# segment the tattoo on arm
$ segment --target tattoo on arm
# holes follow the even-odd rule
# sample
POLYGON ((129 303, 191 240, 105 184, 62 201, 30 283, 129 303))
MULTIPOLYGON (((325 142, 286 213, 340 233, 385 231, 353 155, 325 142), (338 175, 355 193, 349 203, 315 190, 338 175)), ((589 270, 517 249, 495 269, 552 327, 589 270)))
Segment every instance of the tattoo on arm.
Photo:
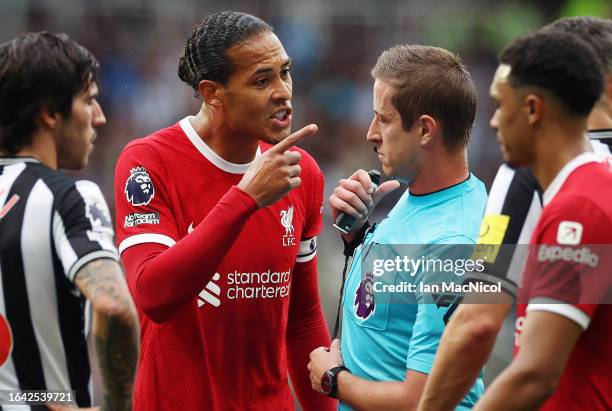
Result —
POLYGON ((93 334, 96 357, 101 372, 104 394, 102 410, 131 410, 134 379, 138 360, 139 340, 139 326, 135 308, 125 282, 121 266, 116 262, 110 259, 99 259, 86 264, 76 275, 75 283, 91 304, 93 308, 93 334))

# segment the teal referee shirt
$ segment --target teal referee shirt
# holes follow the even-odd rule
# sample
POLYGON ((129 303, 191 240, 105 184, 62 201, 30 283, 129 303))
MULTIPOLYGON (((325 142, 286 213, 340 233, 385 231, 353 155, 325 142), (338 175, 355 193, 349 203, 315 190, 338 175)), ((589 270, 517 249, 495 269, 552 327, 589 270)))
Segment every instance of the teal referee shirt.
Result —
MULTIPOLYGON (((374 381, 404 381, 407 369, 429 374, 431 370, 437 348, 445 326, 444 316, 448 308, 424 303, 425 298, 420 292, 380 293, 374 291, 373 281, 381 280, 386 284, 395 284, 407 280, 416 283, 423 278, 420 272, 413 276, 386 271, 382 276, 366 276, 362 272, 362 257, 372 249, 372 245, 413 245, 434 246, 438 244, 474 244, 478 237, 480 225, 487 202, 487 194, 483 183, 471 174, 469 178, 463 182, 440 191, 420 196, 409 194, 408 189, 386 218, 364 239, 364 243, 356 250, 351 269, 346 282, 343 307, 343 323, 341 345, 345 365, 355 376, 374 381)), ((478 401, 484 390, 480 377, 456 410, 469 409, 478 401)), ((387 252, 393 254, 393 247, 382 247, 387 252)), ((350 408, 341 402, 339 408, 343 410, 350 408)), ((406 249, 398 246, 397 250, 406 249)))

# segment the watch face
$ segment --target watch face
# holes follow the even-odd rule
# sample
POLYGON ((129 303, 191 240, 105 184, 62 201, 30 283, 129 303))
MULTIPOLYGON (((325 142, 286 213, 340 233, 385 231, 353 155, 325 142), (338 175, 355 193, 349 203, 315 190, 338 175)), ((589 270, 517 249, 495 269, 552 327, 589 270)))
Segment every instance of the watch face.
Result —
POLYGON ((329 371, 326 371, 323 375, 321 380, 321 384, 322 392, 327 395, 328 394, 332 391, 333 386, 332 381, 333 377, 329 371))

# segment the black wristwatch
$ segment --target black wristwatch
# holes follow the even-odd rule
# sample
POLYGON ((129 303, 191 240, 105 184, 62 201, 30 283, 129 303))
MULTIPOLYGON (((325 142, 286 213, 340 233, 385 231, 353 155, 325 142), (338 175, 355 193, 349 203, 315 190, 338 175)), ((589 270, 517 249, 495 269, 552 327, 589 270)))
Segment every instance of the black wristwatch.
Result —
POLYGON ((349 371, 346 367, 342 366, 338 366, 326 371, 321 378, 321 385, 322 393, 328 396, 333 398, 337 398, 338 388, 337 379, 337 375, 342 371, 349 371))

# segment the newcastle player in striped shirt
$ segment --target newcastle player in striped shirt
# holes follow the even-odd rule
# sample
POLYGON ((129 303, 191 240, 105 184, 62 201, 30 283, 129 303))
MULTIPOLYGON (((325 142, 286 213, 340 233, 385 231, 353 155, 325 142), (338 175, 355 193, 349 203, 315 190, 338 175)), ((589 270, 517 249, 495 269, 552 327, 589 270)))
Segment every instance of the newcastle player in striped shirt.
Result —
MULTIPOLYGON (((90 52, 66 36, 42 32, 20 36, 0 46, 0 225, 0 390, 22 391, 75 390, 73 402, 80 407, 90 407, 92 402, 89 390, 90 368, 85 337, 85 324, 90 322, 83 305, 86 299, 93 307, 92 328, 96 355, 101 372, 104 395, 102 409, 131 410, 133 383, 137 359, 139 332, 136 312, 128 291, 113 240, 113 234, 108 207, 97 185, 87 181, 76 181, 58 172, 59 168, 74 170, 82 168, 86 163, 96 136, 95 128, 105 123, 105 117, 97 101, 99 64, 90 52)), ((13 408, 8 397, 0 399, 4 410, 13 408)))
MULTIPOLYGON (((450 410, 458 403, 473 383, 491 352, 497 335, 516 295, 516 290, 522 275, 526 247, 518 248, 512 253, 510 246, 503 247, 492 263, 486 265, 487 271, 473 279, 492 282, 500 281, 506 294, 491 297, 494 304, 463 304, 457 309, 444 334, 430 378, 425 389, 419 410, 450 410)), ((538 182, 528 167, 512 168, 505 164, 500 167, 491 189, 479 242, 483 244, 528 244, 542 211, 542 191, 538 182)), ((612 21, 591 17, 575 17, 561 19, 545 27, 542 31, 560 31, 578 36, 592 47, 605 69, 604 92, 590 113, 587 123, 591 149, 602 159, 610 158, 610 147, 612 143, 612 47, 612 21)), ((480 295, 478 302, 486 302, 480 295)))

